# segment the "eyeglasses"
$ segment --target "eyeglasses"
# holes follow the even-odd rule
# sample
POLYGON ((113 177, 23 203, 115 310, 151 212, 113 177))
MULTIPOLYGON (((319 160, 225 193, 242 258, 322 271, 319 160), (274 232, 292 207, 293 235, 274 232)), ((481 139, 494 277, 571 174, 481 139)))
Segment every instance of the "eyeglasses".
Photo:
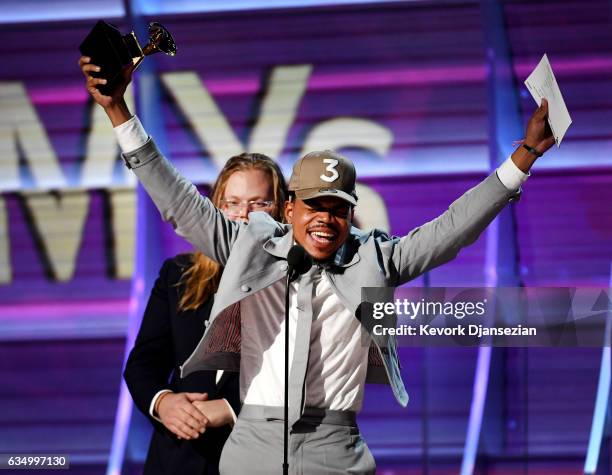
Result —
POLYGON ((228 200, 222 199, 221 204, 227 211, 232 214, 239 214, 245 205, 249 211, 257 211, 269 209, 274 205, 274 201, 258 200, 242 201, 230 199, 228 200))

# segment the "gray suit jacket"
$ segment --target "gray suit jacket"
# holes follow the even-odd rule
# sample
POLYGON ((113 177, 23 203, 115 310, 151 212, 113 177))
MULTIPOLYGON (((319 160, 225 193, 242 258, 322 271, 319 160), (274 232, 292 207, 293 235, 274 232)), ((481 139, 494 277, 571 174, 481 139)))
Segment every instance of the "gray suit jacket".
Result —
MULTIPOLYGON (((162 156, 150 138, 147 143, 135 151, 123 155, 126 165, 133 170, 165 219, 172 223, 176 232, 205 254, 225 267, 205 333, 195 351, 181 367, 181 376, 203 369, 238 370, 237 354, 219 346, 219 340, 231 323, 227 316, 236 312, 222 312, 245 297, 266 288, 286 276, 286 256, 293 243, 292 226, 279 223, 263 212, 250 213, 248 225, 230 221, 162 156)), ((447 211, 437 218, 413 230, 404 237, 396 238, 377 230, 365 232, 353 227, 347 241, 338 252, 334 263, 327 270, 333 290, 348 309, 358 318, 361 312, 361 287, 396 287, 435 267, 453 259, 462 248, 473 243, 507 203, 518 198, 519 192, 508 190, 494 173, 452 203, 447 211)), ((395 337, 390 336, 371 335, 383 365, 378 375, 373 367, 368 369, 368 381, 388 381, 399 404, 406 406, 408 398, 400 373, 395 337)))

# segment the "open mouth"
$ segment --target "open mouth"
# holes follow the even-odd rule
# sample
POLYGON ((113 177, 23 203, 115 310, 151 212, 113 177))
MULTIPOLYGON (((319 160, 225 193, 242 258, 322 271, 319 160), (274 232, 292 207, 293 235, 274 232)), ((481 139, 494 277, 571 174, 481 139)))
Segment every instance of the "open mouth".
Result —
POLYGON ((337 233, 329 229, 314 229, 309 231, 308 232, 308 236, 314 241, 320 245, 325 246, 330 244, 334 242, 337 237, 337 233))

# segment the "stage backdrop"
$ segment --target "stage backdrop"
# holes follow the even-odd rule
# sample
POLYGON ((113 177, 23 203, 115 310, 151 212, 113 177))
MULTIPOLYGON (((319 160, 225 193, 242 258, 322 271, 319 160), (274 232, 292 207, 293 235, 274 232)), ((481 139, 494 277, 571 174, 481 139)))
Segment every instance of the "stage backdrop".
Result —
MULTIPOLYGON (((488 171, 488 113, 481 14, 477 5, 394 4, 382 5, 162 17, 177 39, 177 57, 155 57, 164 88, 163 113, 168 155, 189 178, 202 185, 210 182, 229 155, 253 149, 276 157, 288 174, 293 161, 305 151, 328 147, 340 149, 355 159, 363 188, 360 213, 364 226, 379 225, 399 235, 437 214, 488 171)), ((120 331, 132 271, 134 232, 134 179, 120 161, 111 129, 102 111, 89 102, 77 65, 78 45, 93 23, 89 21, 4 26, 0 48, 3 60, 0 87, 0 297, 3 319, 40 314, 38 305, 57 303, 59 309, 46 313, 42 326, 57 313, 85 331, 120 331)), ((537 166, 516 209, 523 274, 527 284, 607 283, 612 239, 612 218, 605 203, 610 203, 612 68, 609 42, 600 41, 605 33, 585 25, 595 22, 605 2, 594 2, 591 9, 569 2, 555 15, 580 39, 563 44, 552 20, 533 31, 530 21, 552 13, 542 6, 506 5, 517 82, 522 81, 547 51, 574 121, 561 149, 551 151, 537 166)), ((451 264, 431 274, 432 285, 482 283, 483 245, 479 242, 451 264)), ((521 85, 523 114, 527 117, 534 105, 521 85)), ((163 236, 169 253, 184 247, 168 234, 163 236)), ((130 28, 120 19, 114 20, 123 31, 130 28)))
MULTIPOLYGON (((488 120, 493 104, 488 103, 482 14, 478 2, 398 2, 381 4, 204 14, 151 15, 172 30, 178 46, 178 56, 153 58, 163 87, 162 117, 169 159, 204 191, 228 156, 245 151, 264 152, 277 159, 287 173, 303 151, 336 147, 356 161, 360 185, 359 220, 364 227, 380 226, 400 235, 443 212, 450 202, 489 173, 488 120)), ((3 25, 0 43, 0 339, 15 341, 43 339, 122 338, 126 328, 135 239, 135 181, 118 157, 118 149, 105 115, 89 101, 78 66, 78 45, 93 25, 93 20, 3 25)), ((574 122, 561 148, 552 150, 537 164, 515 209, 522 279, 526 285, 608 285, 612 253, 612 50, 609 23, 609 1, 523 2, 506 1, 504 7, 522 116, 526 119, 535 106, 521 82, 547 52, 574 122)), ((419 421, 426 412, 420 389, 431 373, 441 378, 433 387, 456 396, 455 413, 441 413, 437 429, 442 452, 461 453, 472 386, 475 353, 449 354, 428 368, 418 352, 404 351, 404 367, 415 410, 397 427, 392 423, 396 409, 386 388, 369 392, 364 417, 380 421, 375 408, 381 408, 388 425, 377 429, 379 446, 393 452, 392 430, 414 434, 411 441, 402 440, 397 450, 421 450, 419 421), (451 371, 440 362, 449 360, 456 364, 451 371)), ((453 262, 429 274, 429 285, 483 285, 485 242, 482 238, 453 262)), ((168 227, 160 235, 166 257, 188 248, 168 227)), ((117 347, 101 351, 110 368, 102 379, 110 385, 119 373, 117 347)), ((585 400, 578 419, 587 432, 592 401, 585 400)), ((574 374, 592 386, 597 377, 576 363, 574 374)), ((123 18, 107 18, 124 31, 130 30, 123 18)), ((566 446, 583 449, 583 434, 566 446)), ((111 423, 106 418, 99 440, 109 434, 111 423)), ((130 104, 138 91, 129 90, 130 104)))

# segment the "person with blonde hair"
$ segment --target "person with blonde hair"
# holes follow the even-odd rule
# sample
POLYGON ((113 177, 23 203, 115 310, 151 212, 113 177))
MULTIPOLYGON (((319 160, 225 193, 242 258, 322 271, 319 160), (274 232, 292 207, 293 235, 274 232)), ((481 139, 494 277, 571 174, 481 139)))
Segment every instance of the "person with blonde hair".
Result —
MULTIPOLYGON (((238 373, 229 371, 199 371, 183 379, 179 377, 179 367, 193 351, 203 335, 223 269, 218 263, 198 251, 190 254, 181 254, 164 262, 150 296, 136 340, 127 362, 124 377, 136 405, 152 421, 154 429, 144 468, 144 474, 217 474, 221 451, 240 409, 238 373)), ((264 154, 244 153, 228 159, 211 191, 210 199, 230 220, 247 221, 249 212, 266 212, 280 221, 286 195, 286 184, 278 165, 264 154)), ((229 312, 240 312, 237 304, 229 312)))

